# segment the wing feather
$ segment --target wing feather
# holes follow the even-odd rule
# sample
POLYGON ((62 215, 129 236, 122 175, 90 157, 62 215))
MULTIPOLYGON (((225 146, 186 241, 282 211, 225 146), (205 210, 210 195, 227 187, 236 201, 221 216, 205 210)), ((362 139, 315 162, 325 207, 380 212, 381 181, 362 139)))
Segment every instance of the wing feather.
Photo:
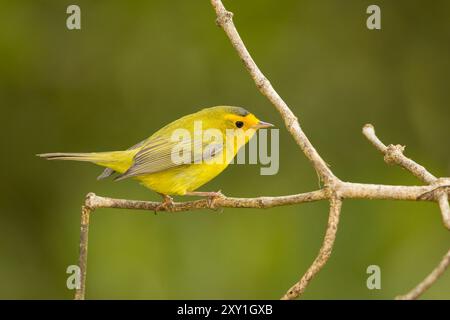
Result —
POLYGON ((198 161, 206 161, 216 156, 222 151, 223 147, 222 143, 214 143, 202 141, 202 139, 185 139, 181 141, 172 141, 169 139, 161 137, 155 137, 154 139, 150 139, 139 152, 135 155, 133 165, 124 173, 116 177, 115 180, 121 180, 135 176, 159 172, 180 166, 192 164, 198 161), (179 158, 180 150, 190 150, 190 156, 184 161, 175 161, 173 160, 179 158))
MULTIPOLYGON (((107 178, 115 173, 115 172, 113 169, 107 168, 97 177, 97 180, 101 180, 107 178)), ((148 138, 144 140, 143 140, 129 148, 126 150, 131 150, 136 149, 140 147, 145 144, 148 139, 148 138)))

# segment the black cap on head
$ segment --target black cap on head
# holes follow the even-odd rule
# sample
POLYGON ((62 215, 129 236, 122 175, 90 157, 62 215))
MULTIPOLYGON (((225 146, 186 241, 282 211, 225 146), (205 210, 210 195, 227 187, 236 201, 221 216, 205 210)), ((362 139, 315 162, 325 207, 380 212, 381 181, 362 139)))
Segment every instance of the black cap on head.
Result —
POLYGON ((229 108, 229 112, 243 117, 244 117, 251 113, 242 107, 237 107, 231 106, 227 108, 229 108))

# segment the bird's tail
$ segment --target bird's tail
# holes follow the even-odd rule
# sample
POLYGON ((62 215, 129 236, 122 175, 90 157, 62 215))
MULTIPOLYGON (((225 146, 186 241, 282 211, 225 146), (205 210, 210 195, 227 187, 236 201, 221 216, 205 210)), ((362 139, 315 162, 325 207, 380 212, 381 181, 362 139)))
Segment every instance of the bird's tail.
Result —
POLYGON ((95 164, 109 168, 117 172, 121 173, 125 172, 131 165, 135 151, 133 150, 125 151, 102 152, 96 153, 51 153, 37 154, 37 156, 44 158, 48 160, 64 160, 83 161, 95 163, 95 164))

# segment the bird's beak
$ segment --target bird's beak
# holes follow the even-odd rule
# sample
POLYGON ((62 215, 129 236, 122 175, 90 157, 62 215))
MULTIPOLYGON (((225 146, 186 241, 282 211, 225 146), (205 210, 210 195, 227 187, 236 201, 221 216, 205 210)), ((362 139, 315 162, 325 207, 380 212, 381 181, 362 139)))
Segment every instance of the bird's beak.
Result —
POLYGON ((273 127, 274 126, 273 124, 262 121, 260 121, 252 127, 255 129, 257 129, 273 127))

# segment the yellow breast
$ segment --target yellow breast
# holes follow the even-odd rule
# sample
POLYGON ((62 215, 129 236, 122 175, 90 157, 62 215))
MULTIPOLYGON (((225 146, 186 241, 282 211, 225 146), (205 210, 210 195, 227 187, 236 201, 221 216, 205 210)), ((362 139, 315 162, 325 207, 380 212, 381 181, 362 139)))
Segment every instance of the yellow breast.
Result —
POLYGON ((145 175, 136 177, 143 185, 159 193, 169 195, 184 195, 186 192, 195 190, 204 184, 208 182, 218 175, 226 168, 228 164, 216 164, 203 163, 199 164, 192 164, 169 169, 164 171, 145 175))
POLYGON ((194 191, 214 178, 224 170, 234 158, 241 147, 245 145, 255 132, 253 131, 242 139, 231 140, 227 140, 225 150, 216 155, 212 158, 201 163, 182 165, 159 172, 139 176, 135 177, 146 187, 162 194, 169 195, 184 195, 190 191, 194 191))
POLYGON ((225 151, 218 154, 214 157, 201 163, 195 164, 189 164, 180 166, 163 171, 135 177, 145 186, 157 192, 168 195, 185 195, 187 191, 192 191, 196 190, 203 185, 213 179, 222 172, 226 168, 236 155, 242 145, 238 145, 234 143, 229 143, 225 151))

